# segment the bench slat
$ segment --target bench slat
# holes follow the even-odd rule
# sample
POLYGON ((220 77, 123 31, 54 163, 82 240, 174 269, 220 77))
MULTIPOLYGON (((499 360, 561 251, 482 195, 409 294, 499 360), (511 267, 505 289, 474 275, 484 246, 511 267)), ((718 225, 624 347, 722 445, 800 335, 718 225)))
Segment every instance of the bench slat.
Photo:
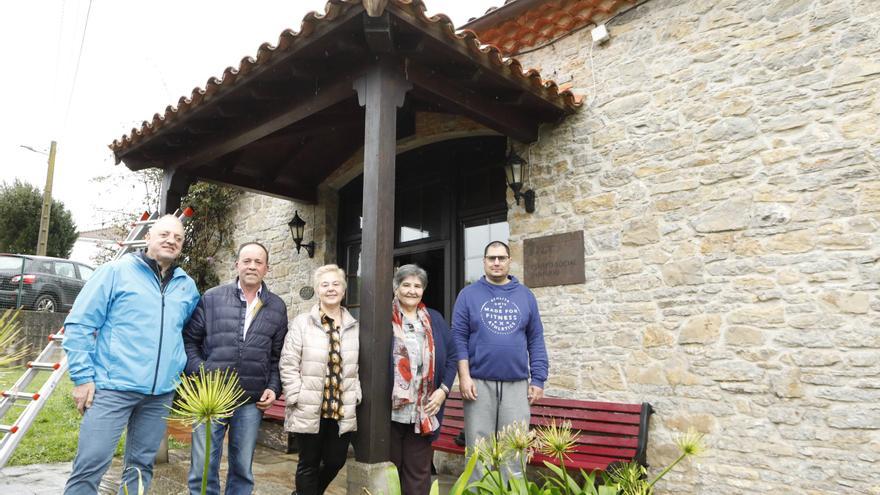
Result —
POLYGON ((554 408, 538 406, 532 406, 531 411, 532 417, 539 416, 543 416, 563 419, 597 421, 613 423, 631 424, 638 425, 640 419, 638 414, 607 412, 587 410, 568 410, 560 408, 554 408))
POLYGON ((577 443, 587 445, 598 445, 612 447, 620 447, 636 449, 638 448, 638 438, 636 437, 597 436, 580 434, 577 439, 577 443))
MULTIPOLYGON (((555 407, 570 410, 585 410, 611 412, 626 413, 639 415, 641 411, 641 404, 629 404, 589 401, 584 401, 544 397, 536 402, 532 407, 555 407)), ((454 408, 461 409, 463 406, 461 396, 459 392, 452 392, 445 403, 447 408, 454 408)))
POLYGON ((603 402, 585 401, 544 397, 536 402, 533 406, 540 406, 559 407, 571 409, 585 409, 601 411, 641 414, 641 404, 630 404, 603 402))
POLYGON ((285 397, 281 394, 273 403, 263 414, 263 418, 266 419, 278 420, 283 421, 285 416, 285 412, 286 404, 285 397))
MULTIPOLYGON (((584 421, 571 421, 571 426, 573 430, 607 433, 617 435, 621 435, 638 436, 639 430, 638 425, 634 426, 603 423, 584 421)), ((531 425, 536 426, 550 426, 554 421, 545 417, 538 417, 531 420, 531 425)))

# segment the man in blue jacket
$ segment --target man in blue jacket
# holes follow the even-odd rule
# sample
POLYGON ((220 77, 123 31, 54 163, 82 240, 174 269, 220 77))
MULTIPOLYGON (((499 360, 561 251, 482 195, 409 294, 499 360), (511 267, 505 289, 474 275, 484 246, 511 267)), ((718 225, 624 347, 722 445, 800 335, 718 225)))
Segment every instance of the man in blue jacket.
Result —
POLYGON ((155 456, 166 430, 166 420, 179 376, 186 362, 181 332, 200 298, 195 283, 175 262, 181 252, 184 236, 183 224, 174 215, 166 215, 155 222, 146 236, 146 252, 133 253, 101 266, 84 286, 66 320, 63 347, 67 354, 70 376, 75 385, 72 394, 78 411, 83 414, 76 457, 64 493, 69 495, 96 494, 101 478, 109 466, 123 430, 127 430, 122 481, 130 493, 137 493, 138 478, 149 488, 155 456))
MULTIPOLYGON (((458 355, 460 388, 464 401, 465 439, 469 450, 479 439, 490 437, 513 422, 530 422, 530 404, 543 396, 544 384, 548 376, 548 360, 537 302, 532 292, 514 277, 509 275, 510 261, 510 248, 503 242, 493 241, 484 248, 484 277, 463 289, 459 294, 453 310, 452 329, 458 355)), ((512 462, 508 467, 511 475, 520 476, 518 463, 512 462)))
MULTIPOLYGON (((207 371, 216 369, 236 371, 248 402, 237 409, 231 417, 211 426, 212 451, 206 491, 210 495, 218 495, 220 491, 219 471, 224 439, 228 430, 228 470, 225 494, 230 495, 246 495, 253 491, 254 484, 252 462, 263 411, 270 407, 281 392, 279 361, 288 325, 287 308, 281 298, 270 292, 263 280, 269 269, 268 250, 259 242, 247 242, 239 248, 235 265, 238 276, 234 282, 210 289, 204 294, 183 334, 184 343, 187 355, 186 373, 198 373, 202 367, 207 371)), ((191 467, 188 482, 192 494, 200 494, 206 453, 204 449, 206 428, 202 424, 193 431, 191 467)))

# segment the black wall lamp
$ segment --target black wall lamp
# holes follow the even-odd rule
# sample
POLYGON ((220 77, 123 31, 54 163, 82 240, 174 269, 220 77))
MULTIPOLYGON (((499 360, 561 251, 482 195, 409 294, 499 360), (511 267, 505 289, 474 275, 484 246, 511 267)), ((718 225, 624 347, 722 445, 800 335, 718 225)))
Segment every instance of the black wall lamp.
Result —
POLYGON ((298 253, 300 252, 301 248, 305 248, 309 257, 314 258, 315 243, 313 242, 302 244, 306 222, 298 215, 298 211, 295 211, 295 215, 288 224, 294 242, 298 253))
POLYGON ((525 183, 529 181, 530 164, 520 157, 516 152, 511 149, 507 157, 505 165, 505 169, 507 184, 513 192, 516 204, 520 205, 520 199, 524 199, 524 205, 526 213, 534 213, 535 209, 535 192, 529 189, 522 190, 525 183))

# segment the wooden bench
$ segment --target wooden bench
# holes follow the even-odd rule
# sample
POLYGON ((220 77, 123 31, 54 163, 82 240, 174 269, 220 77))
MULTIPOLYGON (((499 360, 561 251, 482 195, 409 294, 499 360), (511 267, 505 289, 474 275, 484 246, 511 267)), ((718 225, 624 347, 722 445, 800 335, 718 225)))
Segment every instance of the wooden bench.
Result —
POLYGON ((263 414, 263 419, 279 420, 279 421, 283 422, 285 418, 285 409, 286 405, 284 395, 280 395, 274 402, 263 414))
MULTIPOLYGON (((549 425, 554 421, 558 425, 565 421, 570 421, 572 429, 578 434, 577 444, 566 463, 567 468, 589 472, 596 470, 606 470, 612 462, 635 460, 646 467, 647 434, 652 407, 648 403, 630 404, 585 401, 545 397, 532 405, 530 427, 549 425)), ((464 455, 465 447, 454 443, 464 425, 463 404, 460 393, 454 391, 447 400, 440 436, 432 445, 435 451, 464 455)), ((543 467, 544 460, 558 465, 557 460, 537 453, 529 464, 543 467)))
POLYGON ((266 446, 289 453, 296 452, 297 448, 295 436, 284 431, 283 426, 285 414, 285 399, 282 394, 263 414, 263 420, 270 420, 261 426, 258 442, 266 446))

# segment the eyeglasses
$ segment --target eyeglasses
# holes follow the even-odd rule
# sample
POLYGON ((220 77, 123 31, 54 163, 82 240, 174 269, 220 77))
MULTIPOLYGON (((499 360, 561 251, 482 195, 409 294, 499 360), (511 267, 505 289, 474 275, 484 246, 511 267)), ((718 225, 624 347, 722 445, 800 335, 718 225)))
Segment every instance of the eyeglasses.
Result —
POLYGON ((484 256, 485 260, 491 262, 506 262, 509 260, 509 256, 484 256))

